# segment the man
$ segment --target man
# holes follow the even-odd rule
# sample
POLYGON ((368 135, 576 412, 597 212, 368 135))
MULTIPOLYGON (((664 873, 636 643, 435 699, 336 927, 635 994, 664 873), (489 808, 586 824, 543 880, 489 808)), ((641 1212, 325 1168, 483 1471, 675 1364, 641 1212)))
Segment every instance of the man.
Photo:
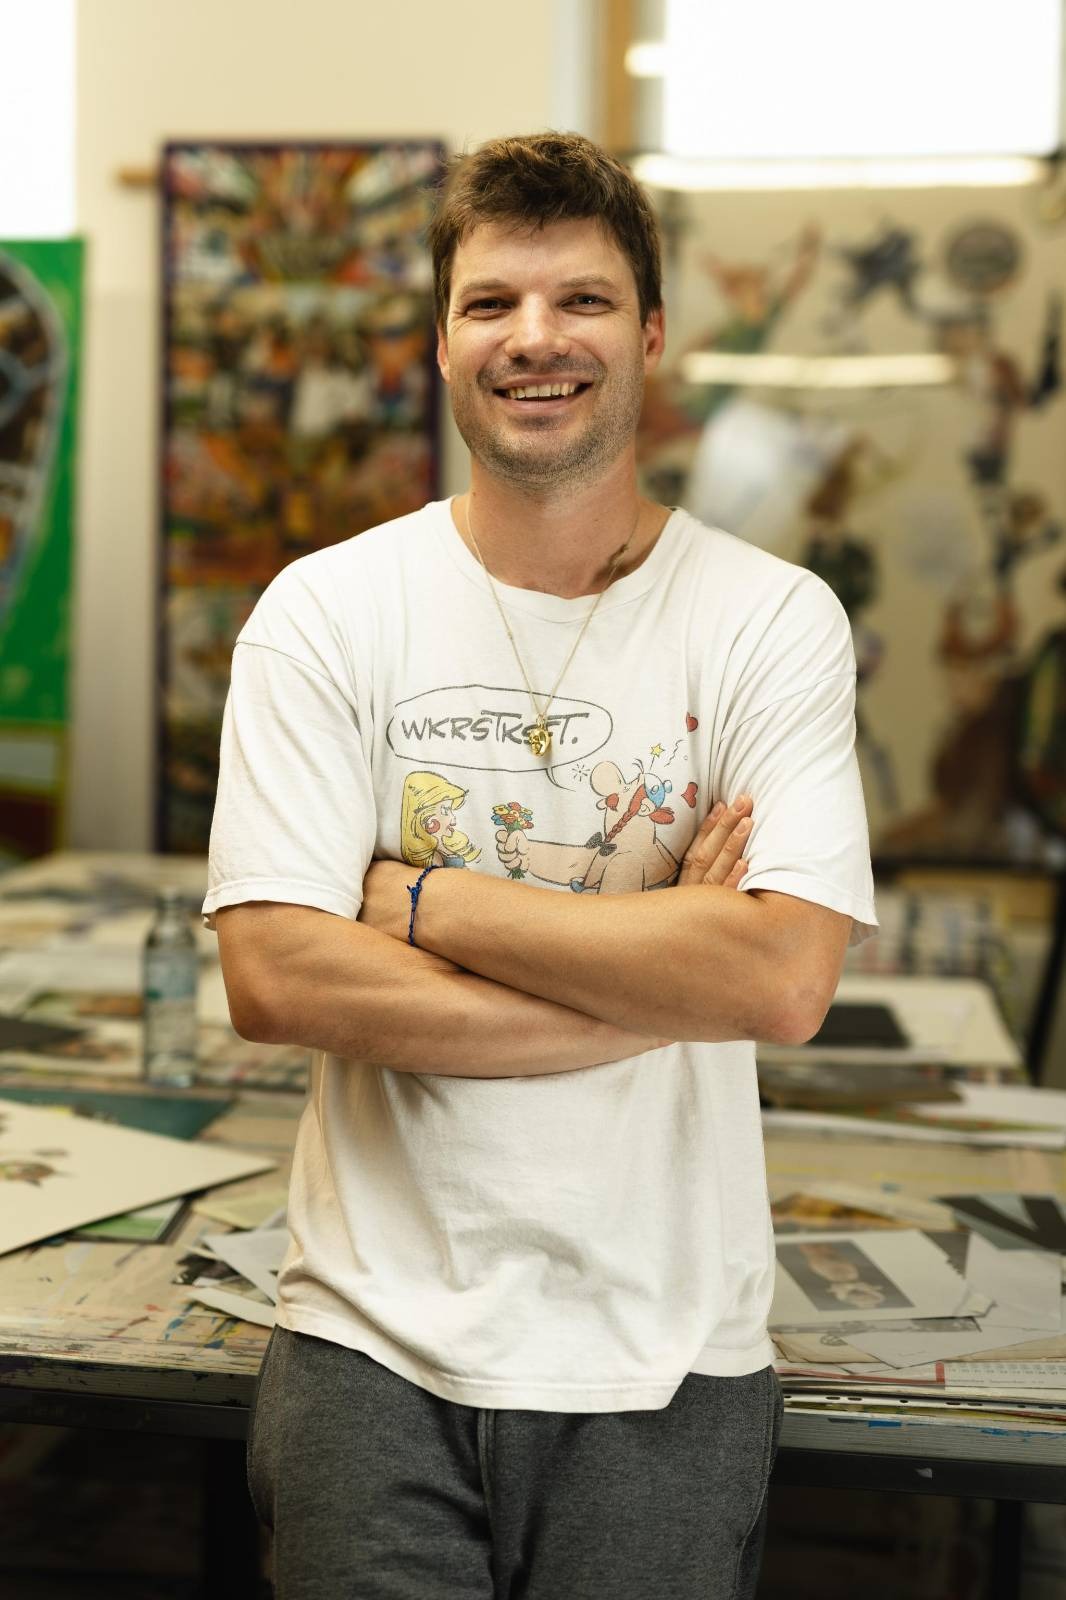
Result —
POLYGON ((774 1266, 752 1040, 806 1040, 829 1008, 847 944, 876 927, 865 816, 854 754, 854 658, 845 613, 821 579, 637 494, 634 442, 644 383, 664 349, 658 235, 649 203, 623 166, 578 135, 498 139, 454 164, 432 227, 441 371, 471 457, 470 491, 290 564, 263 595, 234 652, 204 914, 216 923, 232 1019, 243 1036, 313 1048, 312 1088, 297 1137, 277 1325, 261 1376, 249 1455, 256 1509, 274 1531, 277 1596, 642 1600, 753 1594, 781 1404, 766 1327, 774 1266))

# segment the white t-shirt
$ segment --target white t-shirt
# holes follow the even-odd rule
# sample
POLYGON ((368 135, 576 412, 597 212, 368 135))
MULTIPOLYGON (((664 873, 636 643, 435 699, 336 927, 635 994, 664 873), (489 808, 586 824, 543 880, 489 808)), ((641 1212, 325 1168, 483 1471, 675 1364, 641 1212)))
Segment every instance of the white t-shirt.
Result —
MULTIPOLYGON (((366 869, 375 856, 509 876, 496 847, 501 820, 520 824, 530 884, 571 894, 666 889, 712 803, 750 791, 755 815, 743 888, 777 890, 849 914, 856 943, 876 929, 867 825, 854 747, 855 662, 846 614, 817 576, 675 510, 645 562, 606 590, 551 706, 553 766, 521 742, 534 712, 482 568, 463 542, 444 501, 292 562, 263 594, 234 647, 204 913, 253 899, 305 904, 355 920, 366 869)), ((443 1399, 476 1407, 601 1413, 666 1407, 686 1373, 744 1375, 773 1360, 766 1329, 774 1267, 753 1042, 680 1043, 615 1063, 538 1077, 475 1079, 390 1070, 317 1052, 296 1143, 288 1219, 293 1239, 279 1279, 278 1323, 358 1350, 443 1399)), ((592 602, 497 585, 536 695, 544 704, 592 602)), ((669 956, 715 961, 681 941, 669 956)))

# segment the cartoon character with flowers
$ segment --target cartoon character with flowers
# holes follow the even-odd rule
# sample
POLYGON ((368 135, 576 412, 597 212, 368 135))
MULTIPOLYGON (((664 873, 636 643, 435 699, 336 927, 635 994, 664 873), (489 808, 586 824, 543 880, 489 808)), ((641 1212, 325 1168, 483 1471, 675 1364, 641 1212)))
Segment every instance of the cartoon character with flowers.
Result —
MULTIPOLYGON (((567 886, 575 892, 637 892, 667 886, 675 880, 681 864, 658 836, 659 827, 675 821, 675 811, 664 802, 673 785, 645 768, 638 758, 633 774, 627 778, 616 764, 607 760, 596 765, 588 781, 602 816, 602 826, 583 844, 529 839, 527 831, 532 825, 531 813, 517 801, 493 808, 498 858, 513 879, 533 877, 545 883, 567 886)), ((695 807, 697 786, 690 782, 680 797, 690 808, 695 807)))
MULTIPOLYGON (((510 802, 494 806, 492 812, 493 820, 499 830, 496 835, 500 859, 506 863, 503 850, 499 848, 500 840, 507 841, 514 833, 521 833, 524 843, 524 832, 533 826, 532 812, 515 799, 510 802)), ((509 864, 509 876, 513 879, 524 879, 526 872, 520 860, 516 859, 509 864)))

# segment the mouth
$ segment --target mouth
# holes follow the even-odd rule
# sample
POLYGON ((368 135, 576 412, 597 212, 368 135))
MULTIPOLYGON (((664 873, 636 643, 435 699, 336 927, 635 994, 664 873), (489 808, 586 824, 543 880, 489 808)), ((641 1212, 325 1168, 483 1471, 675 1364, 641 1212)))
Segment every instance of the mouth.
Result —
POLYGON ((574 405, 591 386, 588 382, 563 381, 559 382, 509 386, 494 389, 493 393, 505 403, 510 410, 534 413, 553 413, 564 410, 574 405))

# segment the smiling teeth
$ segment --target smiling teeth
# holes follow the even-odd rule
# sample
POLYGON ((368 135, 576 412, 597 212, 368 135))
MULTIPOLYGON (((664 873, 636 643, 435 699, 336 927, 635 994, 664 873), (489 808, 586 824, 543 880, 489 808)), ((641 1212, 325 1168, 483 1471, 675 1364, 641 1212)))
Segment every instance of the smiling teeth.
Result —
POLYGON ((575 392, 579 386, 576 382, 569 384, 556 384, 504 389, 504 393, 509 397, 518 399, 529 398, 544 398, 570 395, 575 392))

